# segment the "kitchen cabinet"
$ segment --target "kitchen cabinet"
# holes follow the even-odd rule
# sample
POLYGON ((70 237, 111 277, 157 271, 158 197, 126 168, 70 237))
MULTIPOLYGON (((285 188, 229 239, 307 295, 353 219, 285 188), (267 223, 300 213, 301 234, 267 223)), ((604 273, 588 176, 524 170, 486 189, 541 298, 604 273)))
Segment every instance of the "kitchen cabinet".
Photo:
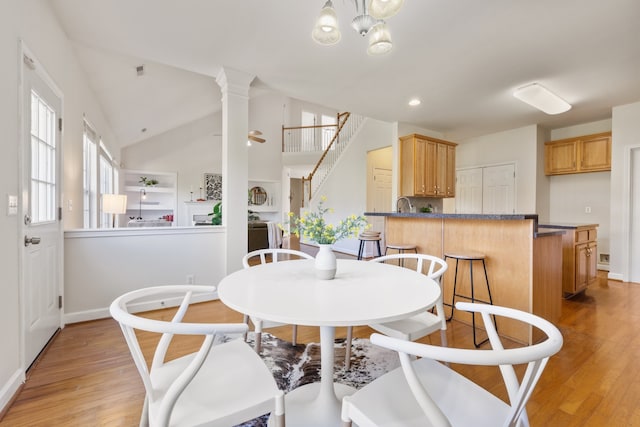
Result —
POLYGON ((172 216, 173 221, 177 221, 177 215, 176 211, 177 201, 177 174, 170 172, 154 172, 138 170, 122 170, 124 195, 127 194, 127 207, 126 218, 131 219, 156 220, 168 216, 172 216))
POLYGON ((555 175, 579 173, 603 171, 611 171, 611 132, 602 133, 560 140, 545 142, 545 175, 555 175))
POLYGON ((437 197, 455 197, 455 148, 458 144, 417 134, 411 134, 400 138, 400 196, 437 197))
POLYGON ((539 228, 548 228, 561 229, 565 231, 563 238, 563 262, 562 287, 563 293, 567 296, 571 296, 583 291, 589 286, 596 282, 597 278, 597 224, 589 224, 587 225, 540 225, 539 228))

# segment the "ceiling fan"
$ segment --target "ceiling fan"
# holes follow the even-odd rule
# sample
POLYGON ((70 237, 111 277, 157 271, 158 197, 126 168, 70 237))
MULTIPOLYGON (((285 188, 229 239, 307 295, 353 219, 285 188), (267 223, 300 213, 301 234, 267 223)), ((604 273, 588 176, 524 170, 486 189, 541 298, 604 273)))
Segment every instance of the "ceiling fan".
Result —
POLYGON ((248 132, 248 138, 249 142, 254 141, 252 142, 263 143, 267 140, 258 136, 263 135, 261 131, 257 130, 253 130, 248 132))

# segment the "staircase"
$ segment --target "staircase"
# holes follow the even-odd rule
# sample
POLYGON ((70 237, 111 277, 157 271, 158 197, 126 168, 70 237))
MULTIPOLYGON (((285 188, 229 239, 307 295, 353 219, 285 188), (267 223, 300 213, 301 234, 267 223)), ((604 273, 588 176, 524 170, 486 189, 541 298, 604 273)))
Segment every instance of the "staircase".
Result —
POLYGON ((337 115, 337 124, 329 125, 290 127, 283 127, 283 153, 322 153, 319 159, 309 175, 302 178, 304 191, 303 206, 315 195, 326 179, 342 154, 359 130, 366 117, 346 112, 337 115))

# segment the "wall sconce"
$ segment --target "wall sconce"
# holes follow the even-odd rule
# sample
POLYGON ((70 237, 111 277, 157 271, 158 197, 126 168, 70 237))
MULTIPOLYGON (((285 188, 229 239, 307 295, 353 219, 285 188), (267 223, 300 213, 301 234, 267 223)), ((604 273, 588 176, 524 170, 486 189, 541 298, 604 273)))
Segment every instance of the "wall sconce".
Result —
POLYGON ((126 212, 127 199, 127 195, 115 194, 102 194, 102 209, 103 213, 112 214, 112 228, 115 228, 115 215, 122 214, 126 212))

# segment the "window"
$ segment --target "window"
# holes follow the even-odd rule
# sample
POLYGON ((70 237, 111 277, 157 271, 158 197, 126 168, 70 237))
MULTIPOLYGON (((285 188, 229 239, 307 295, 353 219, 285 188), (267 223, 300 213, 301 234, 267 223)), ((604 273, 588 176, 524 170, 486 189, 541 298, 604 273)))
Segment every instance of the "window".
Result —
POLYGON ((99 203, 102 194, 117 194, 118 190, 118 171, 115 165, 113 158, 103 142, 92 127, 85 121, 84 132, 84 165, 83 169, 84 185, 83 201, 84 217, 84 227, 87 228, 110 228, 112 223, 110 214, 103 213, 99 203))
POLYGON ((83 218, 84 228, 95 228, 97 224, 97 144, 98 138, 96 133, 90 125, 85 121, 84 125, 83 140, 83 218))
POLYGON ((55 111, 33 90, 31 96, 31 220, 33 224, 55 221, 56 197, 56 142, 55 138, 56 130, 56 122, 55 111))

